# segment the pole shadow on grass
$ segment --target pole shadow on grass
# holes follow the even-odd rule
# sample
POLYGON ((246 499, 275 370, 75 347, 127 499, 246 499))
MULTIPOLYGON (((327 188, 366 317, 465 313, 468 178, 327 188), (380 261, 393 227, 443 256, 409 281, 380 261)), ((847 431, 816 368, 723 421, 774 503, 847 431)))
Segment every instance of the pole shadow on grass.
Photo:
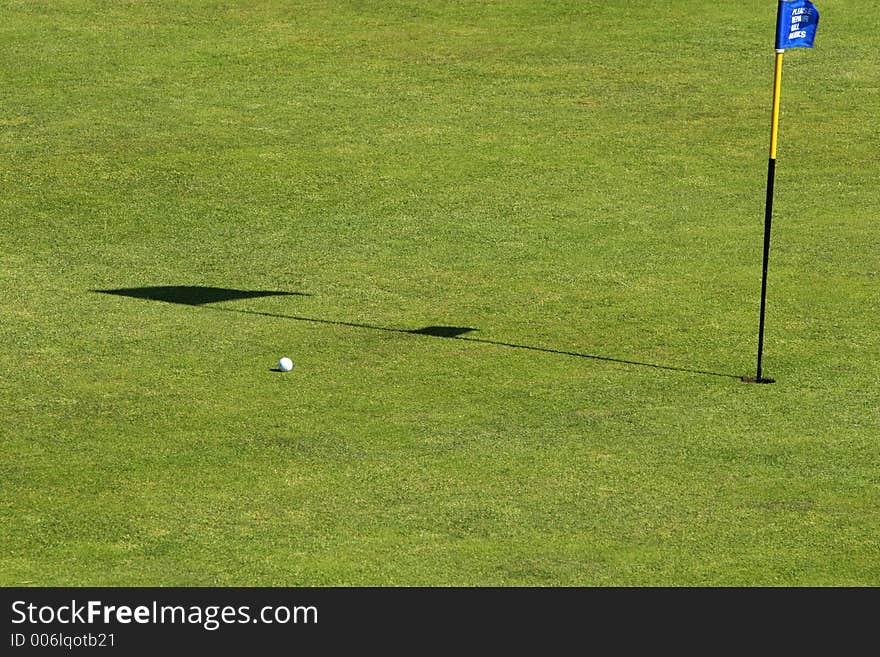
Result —
POLYGON ((158 286, 146 287, 93 290, 93 292, 209 308, 219 311, 312 323, 421 336, 437 337, 586 359, 663 370, 737 379, 742 378, 738 375, 603 356, 573 351, 533 346, 474 337, 466 334, 478 331, 477 328, 440 325, 428 326, 417 329, 406 329, 361 323, 340 321, 208 305, 226 301, 273 296, 312 296, 301 292, 243 290, 198 286, 158 286))

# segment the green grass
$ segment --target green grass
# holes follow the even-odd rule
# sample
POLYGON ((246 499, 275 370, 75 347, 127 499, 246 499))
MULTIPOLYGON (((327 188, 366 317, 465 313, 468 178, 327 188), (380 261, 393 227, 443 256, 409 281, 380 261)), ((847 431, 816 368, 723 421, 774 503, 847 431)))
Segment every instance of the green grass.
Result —
POLYGON ((773 57, 775 2, 653 1, 341 1, 1 1, 0 199, 0 422, 2 483, 0 585, 258 585, 793 586, 880 585, 880 240, 876 222, 880 199, 880 67, 873 42, 880 16, 869 3, 824 0, 816 48, 786 55, 764 363, 775 386, 746 385, 737 377, 754 373, 773 57), (197 286, 301 293, 187 305, 95 292, 154 286, 197 286), (455 339, 406 333, 429 325, 477 328, 455 339), (296 363, 289 375, 270 371, 284 354, 296 363))

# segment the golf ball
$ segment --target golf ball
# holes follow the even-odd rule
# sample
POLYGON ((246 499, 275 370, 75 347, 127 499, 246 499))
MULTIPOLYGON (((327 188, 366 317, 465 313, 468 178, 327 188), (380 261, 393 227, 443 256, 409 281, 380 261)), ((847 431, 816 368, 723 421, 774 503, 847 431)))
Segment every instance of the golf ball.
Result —
POLYGON ((291 371, 293 367, 293 363, 291 359, 287 357, 282 357, 278 362, 278 366, 281 371, 287 372, 291 371))

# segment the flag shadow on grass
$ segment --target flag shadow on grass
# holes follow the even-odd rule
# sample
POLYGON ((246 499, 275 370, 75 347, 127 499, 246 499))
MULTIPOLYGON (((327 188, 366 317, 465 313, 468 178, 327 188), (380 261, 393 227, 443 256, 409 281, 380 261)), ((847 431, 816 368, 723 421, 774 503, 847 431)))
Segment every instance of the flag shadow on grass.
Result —
POLYGON ((233 300, 274 296, 311 296, 300 292, 244 290, 204 286, 151 286, 145 287, 93 290, 93 292, 145 299, 185 305, 200 306, 207 304, 233 300))
POLYGON ((477 328, 441 325, 426 326, 418 329, 406 329, 361 323, 331 320, 210 305, 225 301, 272 296, 312 296, 307 293, 276 291, 239 290, 226 288, 195 286, 159 286, 149 287, 92 290, 93 292, 202 307, 219 311, 304 322, 420 336, 437 337, 586 359, 625 365, 736 379, 742 378, 738 375, 603 356, 573 351, 534 346, 474 337, 466 334, 478 331, 477 328))

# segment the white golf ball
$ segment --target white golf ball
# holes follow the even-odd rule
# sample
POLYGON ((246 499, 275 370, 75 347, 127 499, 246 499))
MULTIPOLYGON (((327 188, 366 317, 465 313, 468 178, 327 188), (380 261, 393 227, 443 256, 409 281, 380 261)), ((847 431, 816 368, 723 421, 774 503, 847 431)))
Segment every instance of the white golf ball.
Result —
POLYGON ((293 363, 291 359, 287 357, 282 357, 278 362, 278 366, 280 370, 284 372, 290 372, 293 368, 293 363))

